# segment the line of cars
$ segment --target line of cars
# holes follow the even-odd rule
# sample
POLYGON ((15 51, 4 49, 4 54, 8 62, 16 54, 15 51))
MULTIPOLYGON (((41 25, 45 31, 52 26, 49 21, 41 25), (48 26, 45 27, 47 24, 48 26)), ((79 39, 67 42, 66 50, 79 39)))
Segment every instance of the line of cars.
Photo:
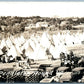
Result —
MULTIPOLYGON (((47 84, 48 80, 50 82, 59 82, 57 83, 61 82, 59 83, 67 82, 65 83, 69 82, 69 83, 73 82, 77 82, 84 83, 84 57, 81 57, 75 65, 74 63, 70 64, 60 63, 63 64, 59 67, 55 69, 55 72, 53 76, 53 73, 51 77, 47 77, 40 81, 41 83, 45 83, 46 82, 47 84)), ((75 60, 76 60, 76 59, 75 58, 75 60)), ((70 62, 69 61, 69 63, 70 63, 70 62)))
POLYGON ((51 60, 51 63, 48 59, 49 63, 45 63, 45 61, 43 61, 43 65, 40 61, 40 63, 32 63, 29 68, 29 64, 25 61, 20 61, 16 63, 17 62, 13 63, 9 63, 7 64, 8 63, 4 64, 6 63, 0 64, 4 66, 3 68, 2 66, 2 70, 0 68, 0 81, 3 76, 4 78, 3 77, 4 82, 8 81, 7 82, 13 81, 11 82, 19 82, 17 81, 22 82, 20 81, 25 82, 32 82, 30 83, 35 82, 45 83, 54 82, 62 82, 60 83, 65 82, 80 82, 84 83, 84 69, 83 60, 84 58, 82 58, 78 61, 77 66, 73 67, 69 65, 66 64, 57 66, 57 63, 60 61, 55 60, 55 63, 54 61, 53 63, 54 60, 51 60), (4 70, 6 70, 7 71, 2 71, 4 70), (11 72, 12 72, 12 73, 8 73, 11 72), (7 70, 8 68, 8 72, 7 70), (11 79, 10 77, 11 75, 11 79), (5 66, 5 69, 4 68, 5 66), (14 75, 13 73, 14 72, 14 75))
POLYGON ((56 74, 54 77, 53 75, 50 77, 46 77, 42 80, 39 82, 44 83, 42 82, 46 83, 44 82, 50 82, 48 81, 53 82, 59 82, 57 83, 62 82, 60 83, 67 82, 65 83, 70 82, 80 82, 84 83, 84 67, 77 67, 71 70, 69 69, 71 68, 64 66, 63 68, 62 66, 60 67, 56 70, 56 74))

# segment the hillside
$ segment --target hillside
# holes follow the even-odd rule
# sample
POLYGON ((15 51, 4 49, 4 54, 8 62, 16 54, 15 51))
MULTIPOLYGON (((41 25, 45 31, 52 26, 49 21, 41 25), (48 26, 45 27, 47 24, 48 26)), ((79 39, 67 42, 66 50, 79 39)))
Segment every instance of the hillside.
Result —
POLYGON ((42 31, 47 30, 51 31, 64 30, 82 30, 83 26, 82 27, 80 26, 81 24, 84 25, 84 18, 77 18, 79 17, 73 18, 75 17, 67 18, 56 18, 42 17, 38 16, 26 17, 16 17, 18 16, 13 17, 9 16, 5 17, 6 16, 2 17, 1 15, 0 20, 0 33, 2 33, 1 36, 2 34, 5 35, 5 33, 7 37, 7 33, 15 35, 13 34, 16 34, 21 33, 25 31, 26 30, 27 30, 31 33, 38 31, 42 31), (75 26, 79 25, 79 28, 75 27, 75 26), (39 24, 40 24, 40 26, 36 26, 39 24))

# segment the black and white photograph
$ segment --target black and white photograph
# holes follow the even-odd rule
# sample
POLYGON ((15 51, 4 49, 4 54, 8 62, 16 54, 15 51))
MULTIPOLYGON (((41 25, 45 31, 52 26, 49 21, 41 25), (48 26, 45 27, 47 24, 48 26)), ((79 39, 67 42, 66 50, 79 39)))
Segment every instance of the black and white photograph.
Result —
POLYGON ((5 2, 0 2, 0 83, 84 83, 84 9, 84 2, 34 2, 33 1, 27 2, 7 2, 3 1, 5 2))

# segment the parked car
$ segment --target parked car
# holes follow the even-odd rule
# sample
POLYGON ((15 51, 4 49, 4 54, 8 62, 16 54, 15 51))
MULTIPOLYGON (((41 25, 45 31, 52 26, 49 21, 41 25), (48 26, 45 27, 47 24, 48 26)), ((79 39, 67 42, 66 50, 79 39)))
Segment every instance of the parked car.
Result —
POLYGON ((72 75, 71 77, 72 72, 65 72, 65 74, 64 72, 60 78, 60 81, 61 83, 66 82, 71 82, 72 75))
POLYGON ((61 77, 64 72, 69 72, 70 70, 70 68, 68 67, 59 67, 56 72, 56 75, 59 79, 61 77))
POLYGON ((76 82, 80 79, 81 79, 84 74, 84 67, 77 67, 73 69, 72 72, 72 81, 75 82, 76 82))

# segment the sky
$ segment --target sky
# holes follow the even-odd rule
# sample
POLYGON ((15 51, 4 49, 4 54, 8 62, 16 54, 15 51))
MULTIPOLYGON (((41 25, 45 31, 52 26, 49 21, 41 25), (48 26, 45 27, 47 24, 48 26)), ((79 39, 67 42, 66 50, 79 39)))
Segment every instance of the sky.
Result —
POLYGON ((24 17, 29 16, 27 17, 31 16, 35 16, 48 17, 58 16, 59 17, 84 17, 84 9, 83 11, 84 7, 84 2, 0 2, 0 16, 22 16, 24 17))

